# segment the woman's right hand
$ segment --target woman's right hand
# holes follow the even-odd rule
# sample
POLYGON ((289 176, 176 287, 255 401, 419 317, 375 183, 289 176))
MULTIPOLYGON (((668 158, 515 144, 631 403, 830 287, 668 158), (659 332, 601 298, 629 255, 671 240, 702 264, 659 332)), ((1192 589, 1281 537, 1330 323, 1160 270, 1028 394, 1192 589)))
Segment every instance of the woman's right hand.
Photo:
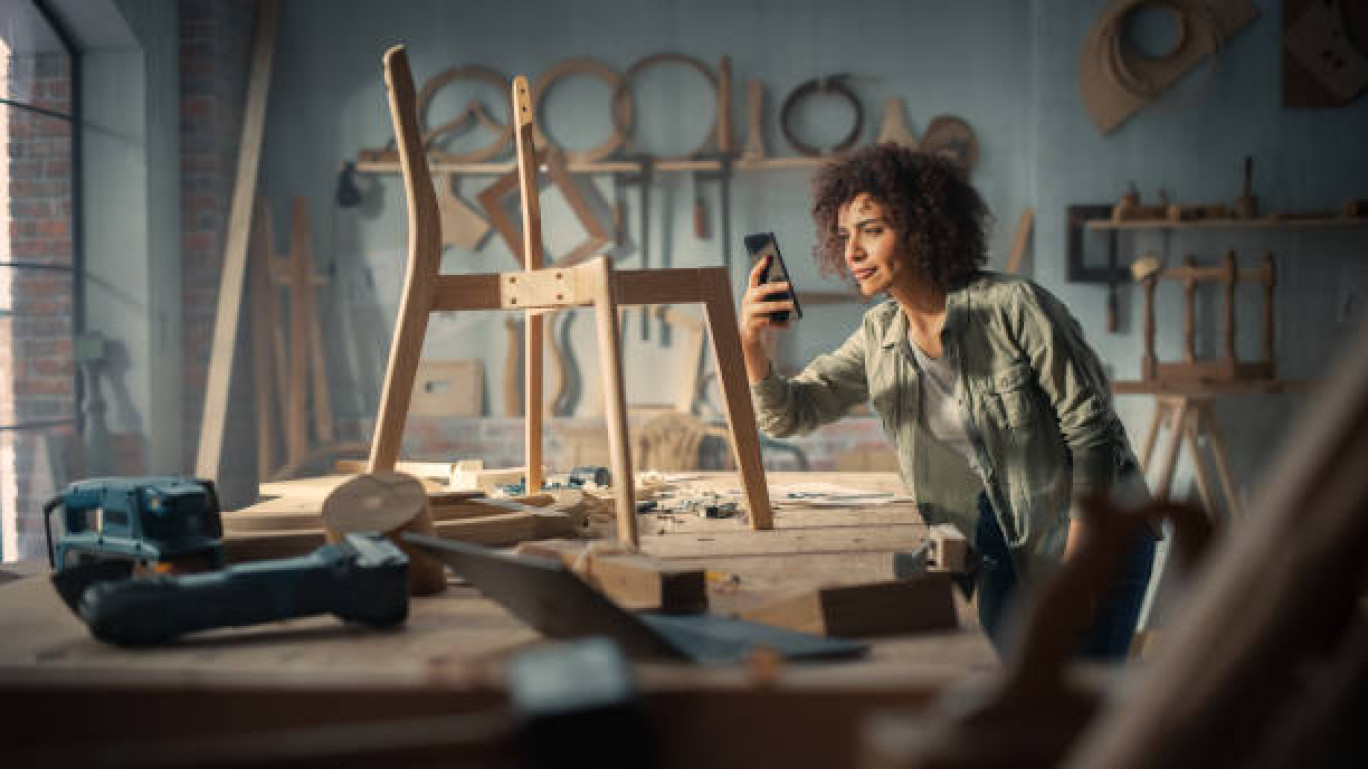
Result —
POLYGON ((747 290, 742 299, 740 315, 740 334, 744 344, 760 344, 763 331, 768 328, 786 328, 789 324, 788 320, 778 321, 771 318, 770 313, 788 310, 790 319, 795 309, 792 299, 778 299, 773 295, 785 293, 791 286, 786 282, 761 283, 761 280, 773 257, 767 255, 756 262, 749 275, 747 290))
POLYGON ((760 282, 772 257, 767 255, 756 263, 749 276, 747 289, 742 299, 739 323, 739 330, 748 379, 751 384, 757 384, 769 376, 770 362, 763 338, 763 332, 769 328, 787 328, 788 320, 778 321, 771 318, 770 313, 788 310, 791 318, 795 308, 792 299, 775 299, 774 294, 781 294, 791 288, 787 282, 765 283, 760 282))

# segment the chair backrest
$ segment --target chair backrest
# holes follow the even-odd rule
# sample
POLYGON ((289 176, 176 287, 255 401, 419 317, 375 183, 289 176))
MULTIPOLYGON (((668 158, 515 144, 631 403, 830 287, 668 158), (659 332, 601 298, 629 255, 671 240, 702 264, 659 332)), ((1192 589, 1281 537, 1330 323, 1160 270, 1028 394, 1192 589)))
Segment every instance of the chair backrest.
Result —
POLYGON ((439 209, 426 158, 426 150, 421 136, 414 83, 405 47, 398 44, 386 51, 383 58, 385 77, 406 194, 408 227, 408 271, 422 269, 435 273, 440 265, 441 237, 439 209))

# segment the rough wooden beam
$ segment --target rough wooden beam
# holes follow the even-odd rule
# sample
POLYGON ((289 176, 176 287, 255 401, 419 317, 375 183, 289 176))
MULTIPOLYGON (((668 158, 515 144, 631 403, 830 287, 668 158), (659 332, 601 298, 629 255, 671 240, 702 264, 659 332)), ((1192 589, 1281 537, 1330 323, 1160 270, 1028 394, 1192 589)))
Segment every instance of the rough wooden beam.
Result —
POLYGON ((522 543, 517 552, 558 560, 569 567, 587 583, 625 608, 673 613, 693 613, 706 611, 708 603, 704 570, 667 565, 650 557, 628 552, 593 552, 591 541, 554 539, 522 543))
POLYGON ((248 242, 251 229, 252 208, 255 197, 276 33, 278 0, 263 0, 259 5, 233 195, 206 384, 206 390, 195 470, 199 477, 214 479, 218 476, 221 463, 235 344, 237 336, 243 290, 246 274, 248 242))
POLYGON ((858 637, 954 629, 958 623, 951 582, 948 573, 930 573, 913 579, 813 589, 760 607, 740 612, 739 616, 743 619, 798 631, 837 637, 858 637))

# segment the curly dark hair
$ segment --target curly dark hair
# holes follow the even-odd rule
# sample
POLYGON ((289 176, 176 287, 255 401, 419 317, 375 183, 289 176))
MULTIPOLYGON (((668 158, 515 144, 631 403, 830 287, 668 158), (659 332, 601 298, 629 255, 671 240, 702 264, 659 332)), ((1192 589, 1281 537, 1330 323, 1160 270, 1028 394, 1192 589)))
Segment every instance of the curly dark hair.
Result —
POLYGON ((844 274, 844 242, 838 235, 838 211, 862 192, 872 196, 887 210, 893 229, 900 235, 912 263, 943 291, 957 286, 977 272, 986 261, 986 230, 991 217, 983 201, 958 165, 947 157, 913 150, 890 142, 868 146, 822 167, 813 182, 813 216, 818 236, 814 253, 824 274, 844 274))

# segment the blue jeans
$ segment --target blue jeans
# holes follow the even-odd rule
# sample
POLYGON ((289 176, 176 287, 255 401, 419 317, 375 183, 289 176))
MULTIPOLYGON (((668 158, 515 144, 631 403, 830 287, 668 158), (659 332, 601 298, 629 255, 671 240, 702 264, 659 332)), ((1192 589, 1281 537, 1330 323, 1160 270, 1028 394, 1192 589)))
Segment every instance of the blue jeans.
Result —
MULTIPOLYGON (((1139 541, 1127 551, 1122 577, 1108 589, 1096 609, 1092 625, 1080 636, 1076 654, 1082 658, 1104 661, 1121 661, 1127 656, 1152 570, 1155 545, 1153 537, 1146 531, 1139 541)), ((981 626, 1000 652, 1003 648, 1003 618, 1018 595, 1018 580, 1004 535, 986 495, 981 495, 976 538, 978 559, 975 583, 978 594, 978 610, 981 626)))

